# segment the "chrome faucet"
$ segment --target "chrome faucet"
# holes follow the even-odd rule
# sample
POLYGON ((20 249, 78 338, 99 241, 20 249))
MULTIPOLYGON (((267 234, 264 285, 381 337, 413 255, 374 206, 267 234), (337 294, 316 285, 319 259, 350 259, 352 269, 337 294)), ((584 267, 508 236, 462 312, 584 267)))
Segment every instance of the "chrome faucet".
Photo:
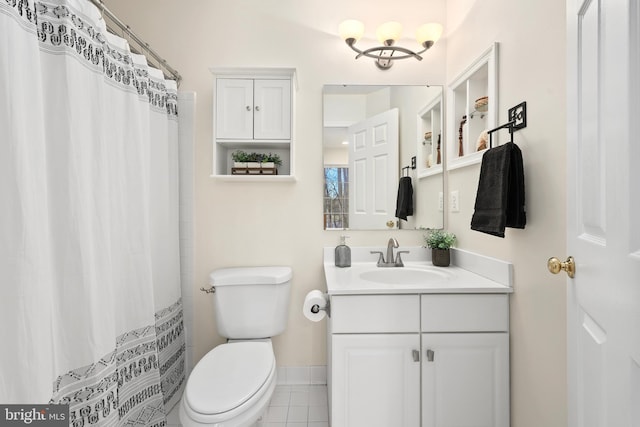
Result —
POLYGON ((398 241, 394 238, 390 238, 387 245, 387 253, 386 262, 384 255, 382 251, 371 251, 372 254, 380 254, 377 263, 377 267, 403 267, 404 265, 401 258, 401 253, 409 253, 409 251, 398 251, 396 258, 394 261, 393 249, 399 247, 398 241))
POLYGON ((392 263, 395 265, 393 253, 393 249, 399 247, 398 241, 394 238, 390 238, 387 245, 387 263, 392 263))

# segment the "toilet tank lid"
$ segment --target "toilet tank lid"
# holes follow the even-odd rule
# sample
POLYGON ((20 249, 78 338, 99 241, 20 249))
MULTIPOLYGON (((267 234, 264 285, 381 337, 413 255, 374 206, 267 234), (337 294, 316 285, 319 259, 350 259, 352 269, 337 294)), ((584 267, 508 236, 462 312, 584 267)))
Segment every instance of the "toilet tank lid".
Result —
POLYGON ((240 267, 219 269, 212 272, 210 276, 209 284, 215 286, 240 285, 271 284, 281 284, 290 280, 292 276, 292 269, 287 266, 270 266, 266 267, 240 267))

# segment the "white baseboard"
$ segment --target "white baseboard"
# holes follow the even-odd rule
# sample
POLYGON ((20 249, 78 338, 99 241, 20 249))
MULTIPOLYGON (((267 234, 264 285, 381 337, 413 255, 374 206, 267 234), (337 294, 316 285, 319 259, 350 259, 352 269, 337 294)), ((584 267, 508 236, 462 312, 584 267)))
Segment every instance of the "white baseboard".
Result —
POLYGON ((327 368, 324 364, 319 366, 295 366, 289 367, 283 366, 277 368, 277 384, 282 385, 327 385, 327 368))

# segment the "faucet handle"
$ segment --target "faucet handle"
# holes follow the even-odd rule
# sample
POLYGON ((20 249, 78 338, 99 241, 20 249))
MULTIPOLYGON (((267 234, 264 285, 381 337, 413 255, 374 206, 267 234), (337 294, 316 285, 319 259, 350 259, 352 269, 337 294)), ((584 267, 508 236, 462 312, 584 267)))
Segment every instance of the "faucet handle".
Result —
POLYGON ((384 256, 382 251, 370 251, 371 254, 379 254, 379 259, 378 257, 377 265, 380 266, 380 265, 385 263, 384 256))
POLYGON ((398 251, 397 254, 395 262, 395 266, 398 267, 404 267, 403 260, 402 262, 401 255, 403 253, 410 253, 410 251, 398 251))

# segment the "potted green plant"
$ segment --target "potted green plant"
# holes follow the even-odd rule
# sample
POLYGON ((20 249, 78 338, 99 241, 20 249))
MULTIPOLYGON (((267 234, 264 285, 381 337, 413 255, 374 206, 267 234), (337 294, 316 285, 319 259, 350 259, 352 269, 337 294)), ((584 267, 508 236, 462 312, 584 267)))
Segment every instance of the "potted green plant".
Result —
POLYGON ((262 160, 262 167, 269 168, 273 168, 282 164, 282 160, 278 154, 267 153, 269 154, 264 154, 262 160))
POLYGON ((239 168, 247 168, 250 157, 249 153, 246 152, 242 150, 235 150, 231 155, 231 157, 234 163, 234 167, 239 168))
POLYGON ((257 168, 261 167, 263 153, 252 152, 248 154, 247 166, 250 168, 257 168))
POLYGON ((441 230, 429 230, 424 236, 425 245, 432 250, 432 261, 433 265, 438 266, 445 267, 450 265, 450 248, 455 244, 456 240, 455 234, 441 230))
POLYGON ((234 167, 239 168, 274 168, 282 164, 282 160, 278 154, 253 152, 249 153, 242 150, 236 150, 230 155, 234 163, 234 167))

